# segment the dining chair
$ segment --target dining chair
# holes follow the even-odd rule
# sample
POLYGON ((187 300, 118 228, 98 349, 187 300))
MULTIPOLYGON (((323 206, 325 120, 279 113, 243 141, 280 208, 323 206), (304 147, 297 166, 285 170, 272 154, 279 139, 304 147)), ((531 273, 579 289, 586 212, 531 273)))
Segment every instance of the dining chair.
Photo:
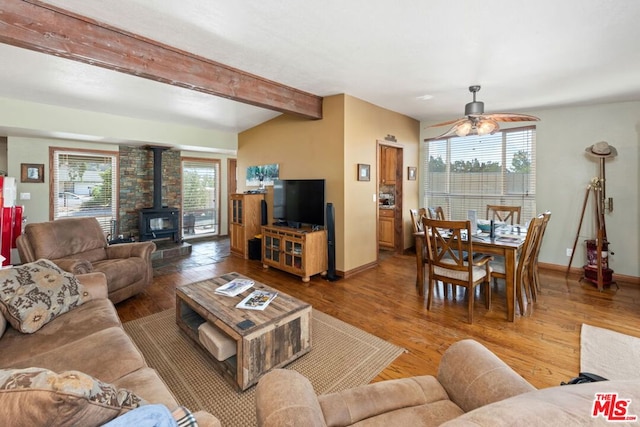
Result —
MULTIPOLYGON (((426 244, 423 236, 416 235, 415 241, 416 249, 417 270, 416 285, 419 295, 424 295, 424 281, 426 266, 428 264, 426 244)), ((422 218, 428 217, 429 209, 434 209, 434 212, 439 212, 442 217, 443 213, 441 206, 437 208, 428 208, 410 209, 414 233, 420 233, 424 231, 422 220, 422 218)), ((445 298, 449 298, 449 285, 443 282, 443 294, 445 298)))
POLYGON ((441 281, 446 284, 465 287, 468 301, 468 322, 473 323, 473 310, 475 295, 474 291, 477 285, 485 283, 484 295, 486 308, 490 310, 491 298, 491 268, 489 262, 493 257, 488 255, 474 259, 472 239, 468 238, 471 234, 471 225, 469 221, 446 221, 427 218, 423 218, 424 234, 427 250, 427 257, 429 274, 428 281, 427 310, 430 310, 436 281, 441 281), (464 253, 469 254, 465 261, 464 253))
MULTIPOLYGON (((526 236, 516 261, 515 276, 515 289, 518 305, 521 315, 525 314, 524 296, 527 295, 531 308, 532 306, 533 298, 530 292, 531 283, 533 279, 530 273, 532 271, 530 267, 533 260, 533 255, 535 251, 536 242, 543 222, 543 215, 538 215, 531 220, 528 227, 526 236)), ((495 257, 490 263, 492 270, 492 276, 496 284, 498 279, 506 279, 505 266, 505 262, 503 257, 495 257)))
POLYGON ((416 287, 420 296, 424 294, 424 276, 426 260, 426 249, 423 238, 415 233, 421 233, 423 230, 422 218, 427 216, 427 210, 423 207, 418 209, 410 209, 410 214, 412 222, 415 239, 416 260, 417 264, 416 287))
POLYGON ((491 205, 487 205, 486 210, 486 220, 495 220, 502 221, 506 223, 508 222, 512 225, 516 224, 520 224, 521 214, 521 207, 519 206, 491 205))
POLYGON ((436 206, 438 207, 431 207, 427 208, 427 214, 430 219, 432 219, 445 220, 444 209, 440 206, 436 206))
POLYGON ((422 217, 427 215, 427 209, 425 208, 420 208, 418 209, 410 209, 411 218, 413 227, 413 231, 414 233, 422 231, 422 226, 423 228, 422 220, 421 222, 422 217))
POLYGON ((543 220, 537 239, 534 250, 533 259, 530 265, 531 287, 532 299, 536 302, 537 293, 540 289, 540 283, 538 271, 538 258, 546 228, 549 221, 551 217, 551 211, 547 211, 542 214, 543 220))

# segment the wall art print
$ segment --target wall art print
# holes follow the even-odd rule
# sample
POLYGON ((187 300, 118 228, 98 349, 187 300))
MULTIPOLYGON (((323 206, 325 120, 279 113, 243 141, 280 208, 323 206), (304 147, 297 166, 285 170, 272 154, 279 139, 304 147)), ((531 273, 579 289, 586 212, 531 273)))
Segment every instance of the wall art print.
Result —
POLYGON ((273 185, 274 181, 275 180, 279 179, 279 164, 270 164, 268 165, 254 166, 250 166, 247 168, 246 179, 246 186, 258 186, 262 188, 267 185, 273 185))

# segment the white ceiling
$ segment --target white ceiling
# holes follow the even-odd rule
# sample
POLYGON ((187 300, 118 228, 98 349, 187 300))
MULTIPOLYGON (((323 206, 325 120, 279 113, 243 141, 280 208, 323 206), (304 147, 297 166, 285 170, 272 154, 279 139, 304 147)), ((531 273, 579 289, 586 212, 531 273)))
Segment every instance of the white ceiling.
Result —
MULTIPOLYGON (((521 112, 558 107, 621 101, 640 100, 640 24, 640 2, 633 0, 393 0, 327 0, 319 1, 252 0, 248 1, 226 0, 47 0, 51 4, 117 27, 316 95, 325 96, 344 93, 420 120, 446 120, 461 117, 471 96, 467 88, 473 84, 483 85, 477 99, 485 102, 485 112, 521 112), (426 94, 432 99, 419 99, 426 94)), ((0 97, 5 97, 233 132, 245 130, 278 115, 279 113, 61 58, 0 44, 0 97)))

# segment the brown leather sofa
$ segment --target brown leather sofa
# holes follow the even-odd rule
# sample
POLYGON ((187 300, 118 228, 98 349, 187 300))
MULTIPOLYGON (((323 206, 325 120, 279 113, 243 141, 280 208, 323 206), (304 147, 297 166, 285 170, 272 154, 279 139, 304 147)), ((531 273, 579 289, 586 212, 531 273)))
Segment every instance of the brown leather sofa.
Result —
MULTIPOLYGON (((107 297, 106 277, 101 272, 75 276, 90 294, 90 300, 55 318, 33 333, 23 333, 11 326, 0 311, 0 371, 7 371, 34 368, 47 369, 57 373, 68 371, 78 371, 118 388, 129 390, 148 403, 163 404, 173 411, 178 405, 176 399, 154 369, 148 367, 143 356, 123 328, 114 305, 107 297)), ((15 398, 18 386, 0 390, 0 417, 5 425, 19 426, 72 425, 69 420, 85 415, 84 421, 79 425, 92 426, 83 398, 73 398, 56 391, 54 383, 48 392, 41 387, 23 390, 21 398, 15 398)), ((199 411, 195 415, 200 427, 220 427, 219 419, 207 412, 199 411)))
POLYGON ((27 224, 23 234, 17 238, 16 243, 21 262, 26 263, 42 259, 49 259, 64 270, 74 274, 83 274, 93 272, 101 272, 106 275, 108 288, 108 297, 114 304, 135 295, 151 284, 153 277, 151 253, 155 251, 155 244, 151 242, 140 242, 109 245, 104 232, 95 217, 77 217, 60 219, 48 222, 27 224))
MULTIPOLYGON (((537 390, 489 350, 476 341, 468 339, 452 344, 443 355, 436 377, 424 376, 378 382, 339 392, 317 396, 309 380, 295 371, 279 369, 266 374, 259 382, 256 389, 257 421, 260 427, 290 426, 357 426, 361 427, 404 426, 556 426, 610 425, 603 410, 596 418, 592 416, 596 393, 617 393, 619 399, 628 399, 632 402, 640 402, 640 380, 612 381, 561 386, 537 390)), ((640 417, 640 406, 631 404, 628 415, 640 417)))

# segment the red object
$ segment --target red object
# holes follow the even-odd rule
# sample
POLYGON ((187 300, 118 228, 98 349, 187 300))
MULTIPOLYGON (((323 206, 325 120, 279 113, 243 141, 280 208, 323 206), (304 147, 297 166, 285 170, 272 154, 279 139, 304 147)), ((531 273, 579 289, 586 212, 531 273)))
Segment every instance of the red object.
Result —
MULTIPOLYGON (((584 267, 584 279, 598 285, 598 253, 597 240, 586 240, 587 252, 587 263, 584 267)), ((608 285, 613 283, 613 270, 608 267, 608 242, 604 241, 602 243, 600 262, 602 273, 602 285, 608 285)))
POLYGON ((22 234, 22 228, 23 216, 24 206, 15 206, 14 216, 13 220, 12 239, 11 248, 17 248, 16 244, 16 240, 18 236, 22 234))
MULTIPOLYGON (((598 260, 597 240, 586 240, 587 252, 587 265, 593 267, 597 270, 598 260)), ((601 262, 603 269, 608 269, 608 242, 604 241, 602 244, 602 253, 601 262)))
POLYGON ((14 207, 2 207, 2 212, 0 226, 0 254, 5 258, 2 262, 3 267, 9 265, 11 260, 12 234, 13 229, 14 207))
MULTIPOLYGON (((598 270, 596 266, 584 265, 584 279, 597 285, 598 281, 598 270)), ((609 268, 603 268, 602 273, 603 281, 603 285, 610 285, 613 281, 613 270, 609 268)))
POLYGON ((22 223, 24 208, 23 206, 16 206, 12 207, 0 207, 0 254, 5 258, 2 262, 2 266, 6 266, 12 264, 11 260, 12 256, 12 249, 16 249, 16 239, 22 232, 22 223))

